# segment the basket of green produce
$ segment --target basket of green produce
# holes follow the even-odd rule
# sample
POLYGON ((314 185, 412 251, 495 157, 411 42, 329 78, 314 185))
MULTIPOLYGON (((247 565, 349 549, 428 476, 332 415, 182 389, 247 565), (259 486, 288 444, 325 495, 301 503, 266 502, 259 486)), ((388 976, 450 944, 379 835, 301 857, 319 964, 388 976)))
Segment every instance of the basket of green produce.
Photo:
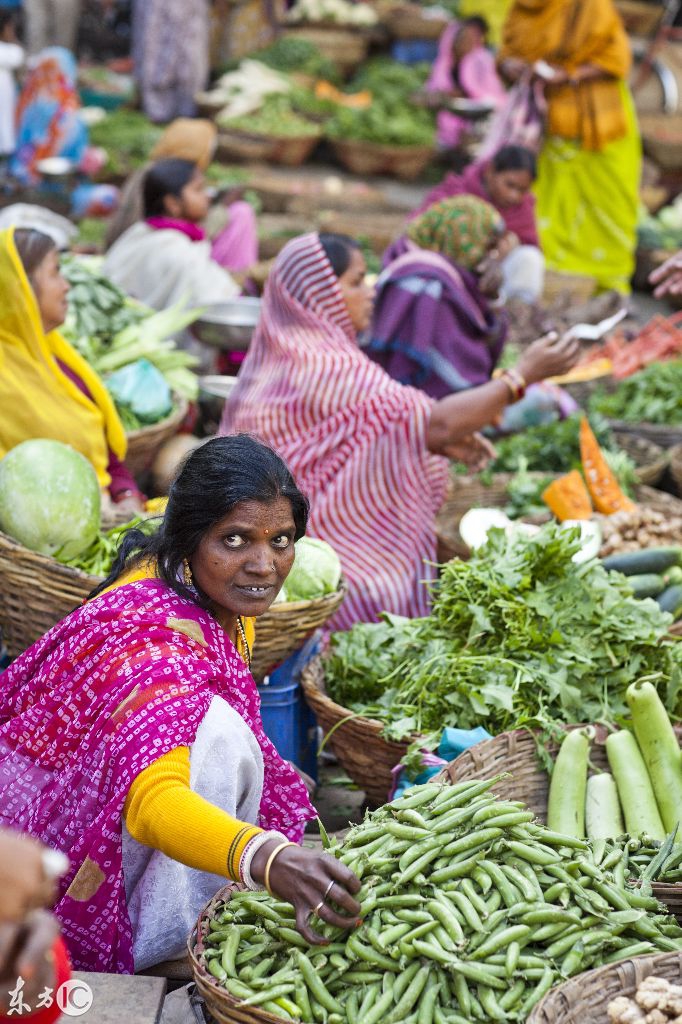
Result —
POLYGON ((593 395, 590 402, 590 409, 608 418, 614 430, 644 437, 666 449, 682 443, 682 360, 653 363, 641 371, 623 380, 611 395, 598 392, 593 395))
POLYGON ((325 946, 310 946, 295 929, 294 908, 282 899, 231 885, 223 888, 203 910, 187 944, 196 983, 214 1020, 275 1024, 285 1018, 311 1022, 328 1019, 339 1024, 401 1022, 525 1021, 533 1008, 554 985, 585 970, 631 957, 647 934, 646 947, 656 952, 678 952, 682 930, 658 903, 613 882, 609 873, 594 862, 588 844, 538 825, 518 799, 503 802, 492 795, 497 776, 482 782, 424 785, 370 814, 340 841, 327 839, 327 851, 360 876, 362 919, 358 927, 346 932, 317 920, 314 928, 328 940, 325 946))
POLYGON ((585 716, 614 720, 626 711, 623 695, 628 684, 646 673, 676 678, 682 664, 682 649, 667 636, 671 620, 654 602, 637 600, 624 577, 608 573, 598 561, 573 561, 582 548, 576 531, 548 524, 535 535, 494 531, 468 561, 453 560, 444 567, 435 589, 431 615, 415 620, 387 614, 379 623, 359 623, 348 631, 333 634, 321 667, 310 668, 302 681, 305 695, 327 731, 335 727, 328 743, 353 779, 376 799, 390 787, 390 770, 402 755, 388 744, 409 744, 416 735, 438 737, 447 724, 469 730, 482 725, 492 734, 538 722, 582 722, 585 716))
POLYGON ((357 29, 321 24, 307 24, 287 27, 284 31, 284 38, 311 43, 324 58, 332 63, 341 75, 348 76, 358 68, 366 58, 369 46, 369 37, 363 32, 357 29))
POLYGON ((128 444, 125 462, 133 475, 140 476, 150 468, 158 451, 164 443, 177 434, 188 412, 188 403, 184 398, 177 396, 169 414, 157 422, 151 424, 138 426, 127 433, 127 440, 128 444))
POLYGON ((257 159, 289 166, 300 166, 309 156, 317 144, 322 133, 321 126, 295 112, 288 94, 267 97, 259 111, 242 117, 218 118, 220 130, 218 141, 218 151, 220 158, 225 160, 240 159, 244 160, 257 159))
MULTIPOLYGON (((453 782, 484 780, 501 771, 506 773, 493 788, 499 799, 520 800, 552 830, 592 843, 592 855, 618 885, 638 885, 661 901, 682 921, 682 848, 674 843, 682 807, 682 774, 679 767, 681 727, 674 730, 662 701, 651 682, 633 682, 625 694, 631 717, 627 728, 608 732, 604 727, 580 726, 562 732, 553 727, 551 737, 525 729, 514 730, 473 746, 448 765, 443 774, 453 782)), ((654 950, 643 948, 638 952, 650 954, 654 950)))
POLYGON ((107 163, 98 176, 103 182, 122 181, 134 170, 144 165, 149 158, 150 153, 161 136, 163 129, 153 123, 142 112, 122 107, 109 113, 106 118, 89 128, 91 145, 104 149, 107 154, 107 163))
POLYGON ((681 1006, 682 991, 679 982, 682 972, 682 953, 669 952, 650 956, 639 956, 587 972, 552 989, 533 1010, 527 1020, 529 1024, 606 1024, 647 1024, 654 1020, 660 1024, 679 1019, 678 1010, 681 1006))

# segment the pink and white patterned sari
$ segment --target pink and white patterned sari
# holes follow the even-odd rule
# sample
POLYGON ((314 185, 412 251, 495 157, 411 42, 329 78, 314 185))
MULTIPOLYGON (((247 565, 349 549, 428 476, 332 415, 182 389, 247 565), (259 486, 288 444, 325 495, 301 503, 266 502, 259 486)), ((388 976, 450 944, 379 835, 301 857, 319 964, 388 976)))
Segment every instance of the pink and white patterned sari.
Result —
POLYGON ((133 970, 131 927, 126 905, 122 863, 122 810, 132 780, 157 759, 178 746, 191 745, 214 696, 221 696, 238 712, 254 734, 263 755, 264 776, 258 824, 267 829, 278 829, 297 842, 314 812, 298 774, 281 758, 263 731, 257 686, 226 633, 209 613, 175 594, 163 581, 150 579, 124 585, 76 609, 19 657, 0 678, 0 824, 26 832, 70 857, 72 868, 62 884, 55 909, 76 968, 126 974, 133 970))

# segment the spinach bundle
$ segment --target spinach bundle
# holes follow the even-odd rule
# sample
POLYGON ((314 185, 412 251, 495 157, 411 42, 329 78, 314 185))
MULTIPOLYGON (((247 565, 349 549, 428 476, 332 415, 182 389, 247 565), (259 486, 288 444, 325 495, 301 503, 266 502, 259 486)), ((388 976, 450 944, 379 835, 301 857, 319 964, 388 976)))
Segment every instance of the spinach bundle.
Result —
POLYGON ((682 424, 682 360, 653 363, 640 372, 622 381, 614 394, 596 393, 589 404, 591 409, 607 417, 633 422, 647 422, 665 425, 682 424))
POLYGON ((652 601, 635 599, 627 581, 618 574, 609 574, 597 560, 577 565, 572 558, 579 548, 576 530, 565 530, 548 523, 536 536, 492 530, 487 543, 467 562, 454 560, 446 565, 435 591, 431 616, 410 621, 388 616, 383 623, 357 625, 346 634, 333 634, 326 662, 326 686, 331 697, 355 712, 384 721, 387 738, 404 738, 411 732, 429 732, 450 724, 467 729, 483 724, 492 734, 524 725, 546 728, 562 722, 616 721, 626 713, 625 692, 630 683, 645 676, 657 685, 669 713, 681 715, 682 647, 666 635, 671 619, 652 601))

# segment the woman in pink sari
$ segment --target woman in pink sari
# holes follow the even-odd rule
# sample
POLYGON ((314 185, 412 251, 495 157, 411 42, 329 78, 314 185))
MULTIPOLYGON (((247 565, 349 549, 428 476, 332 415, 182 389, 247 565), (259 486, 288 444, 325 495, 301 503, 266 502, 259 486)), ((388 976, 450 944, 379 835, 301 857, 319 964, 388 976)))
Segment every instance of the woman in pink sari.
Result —
MULTIPOLYGON (((503 83, 497 74, 495 58, 485 45, 489 26, 483 17, 473 16, 461 22, 454 21, 449 24, 440 38, 437 56, 429 79, 426 85, 427 92, 490 102, 497 106, 503 102, 506 95, 503 83)), ((437 116, 438 143, 446 149, 458 146, 467 127, 467 122, 453 113, 442 109, 437 116)))
MULTIPOLYGON (((347 628, 357 621, 374 621, 383 611, 410 616, 427 614, 429 593, 424 583, 435 576, 436 545, 435 516, 446 493, 449 457, 480 467, 491 449, 475 432, 497 418, 518 393, 507 371, 495 380, 435 401, 417 389, 399 384, 359 349, 357 335, 369 327, 375 295, 365 284, 366 265, 356 242, 343 236, 309 234, 290 241, 279 254, 266 286, 260 321, 220 424, 222 433, 245 430, 261 437, 285 458, 312 501, 311 534, 329 542, 339 554, 350 592, 333 621, 336 628, 347 628)), ((546 338, 529 347, 519 361, 517 371, 526 384, 569 369, 578 354, 577 342, 553 344, 546 338)))
POLYGON ((282 760, 262 729, 257 688, 249 672, 252 619, 270 607, 294 561, 294 541, 306 531, 308 505, 281 458, 251 437, 211 439, 191 455, 173 485, 164 519, 153 537, 133 530, 127 535, 112 573, 86 605, 74 611, 17 659, 3 675, 0 697, 0 823, 31 835, 68 856, 71 863, 55 907, 75 967, 122 974, 180 955, 200 908, 229 877, 257 889, 263 884, 295 906, 298 930, 311 942, 320 941, 309 925, 311 915, 346 928, 358 917, 358 879, 334 858, 298 847, 307 820, 314 816, 303 781, 291 765, 282 760))

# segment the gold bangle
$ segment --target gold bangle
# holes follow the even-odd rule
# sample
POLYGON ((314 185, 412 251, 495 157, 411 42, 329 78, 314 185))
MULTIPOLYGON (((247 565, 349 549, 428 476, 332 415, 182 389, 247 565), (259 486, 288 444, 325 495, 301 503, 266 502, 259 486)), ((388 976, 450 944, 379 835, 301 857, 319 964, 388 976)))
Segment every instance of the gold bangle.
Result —
POLYGON ((264 884, 267 891, 273 898, 275 894, 271 892, 269 876, 272 864, 278 855, 287 847, 295 846, 296 844, 289 841, 286 841, 279 844, 272 852, 267 860, 264 872, 264 884))

